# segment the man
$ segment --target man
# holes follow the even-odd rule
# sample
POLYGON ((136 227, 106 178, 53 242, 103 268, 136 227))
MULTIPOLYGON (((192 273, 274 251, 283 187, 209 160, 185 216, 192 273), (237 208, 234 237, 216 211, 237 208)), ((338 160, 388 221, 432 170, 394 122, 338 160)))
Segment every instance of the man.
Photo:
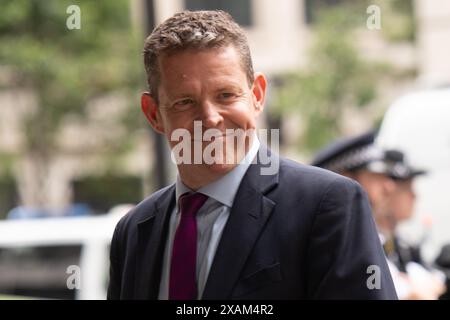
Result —
POLYGON ((409 166, 404 157, 403 153, 397 150, 383 150, 375 145, 376 131, 372 130, 366 133, 334 142, 320 151, 313 161, 312 165, 324 168, 354 179, 359 182, 368 194, 374 217, 383 247, 387 257, 398 295, 400 299, 436 299, 442 293, 443 285, 440 279, 424 267, 425 263, 421 258, 419 247, 410 246, 397 236, 396 230, 399 223, 408 219, 412 216, 415 199, 415 195, 412 184, 415 177, 424 173, 409 166))
POLYGON ((118 223, 111 243, 111 263, 108 299, 397 299, 394 288, 365 195, 356 182, 323 170, 306 166, 278 157, 265 148, 254 134, 235 135, 242 148, 229 144, 228 137, 235 131, 252 132, 256 127, 256 118, 263 110, 266 87, 265 75, 253 71, 249 48, 243 30, 223 11, 185 11, 170 18, 157 27, 145 41, 144 56, 150 92, 142 94, 142 109, 153 129, 166 136, 176 159, 178 174, 176 183, 156 192, 137 206, 118 223), (220 147, 214 152, 208 152, 213 139, 198 139, 199 124, 202 132, 218 131, 213 141, 220 147), (264 171, 267 157, 280 166, 273 172, 264 171), (180 151, 180 136, 189 146, 180 151), (204 155, 210 155, 214 161, 203 159, 204 155))
MULTIPOLYGON (((378 229, 382 236, 386 238, 391 238, 398 221, 391 207, 394 205, 400 205, 395 199, 393 195, 396 192, 397 186, 396 182, 410 181, 415 175, 423 173, 413 171, 403 163, 403 158, 398 158, 403 156, 399 151, 393 150, 385 151, 377 147, 374 143, 376 135, 376 131, 372 130, 363 134, 343 139, 333 142, 318 152, 311 165, 327 169, 358 181, 367 193, 378 229)), ((397 212, 400 210, 393 210, 397 212)))

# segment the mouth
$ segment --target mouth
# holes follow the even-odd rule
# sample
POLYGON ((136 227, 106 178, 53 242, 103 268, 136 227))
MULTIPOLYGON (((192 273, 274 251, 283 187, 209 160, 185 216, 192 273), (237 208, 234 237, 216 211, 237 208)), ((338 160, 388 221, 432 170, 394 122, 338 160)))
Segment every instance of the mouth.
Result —
POLYGON ((215 135, 211 136, 207 141, 203 136, 203 139, 199 139, 195 137, 193 137, 192 136, 191 141, 198 142, 212 142, 218 139, 237 139, 248 136, 244 135, 242 137, 233 133, 225 134, 226 133, 219 135, 215 135))

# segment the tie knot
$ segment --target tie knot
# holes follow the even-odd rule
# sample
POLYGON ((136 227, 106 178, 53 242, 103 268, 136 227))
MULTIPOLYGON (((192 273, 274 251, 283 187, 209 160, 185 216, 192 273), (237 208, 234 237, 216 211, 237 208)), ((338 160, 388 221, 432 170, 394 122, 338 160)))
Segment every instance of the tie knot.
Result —
POLYGON ((182 216, 194 216, 203 205, 209 197, 205 195, 200 193, 186 193, 182 195, 181 195, 179 200, 180 204, 180 208, 182 216))

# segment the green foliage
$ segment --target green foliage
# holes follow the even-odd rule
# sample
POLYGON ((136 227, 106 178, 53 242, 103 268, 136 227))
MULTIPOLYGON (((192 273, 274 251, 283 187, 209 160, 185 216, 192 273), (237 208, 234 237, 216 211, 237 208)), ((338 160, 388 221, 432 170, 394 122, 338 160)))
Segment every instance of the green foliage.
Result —
POLYGON ((275 91, 274 105, 279 112, 299 112, 305 120, 305 130, 300 144, 305 151, 314 151, 341 133, 341 118, 343 111, 346 107, 353 106, 363 108, 376 98, 376 81, 380 74, 382 67, 362 60, 353 44, 354 26, 358 25, 365 25, 364 15, 358 15, 345 6, 337 8, 323 10, 319 16, 314 28, 314 42, 310 50, 308 67, 304 70, 282 75, 281 84, 275 91))
POLYGON ((7 65, 13 67, 17 76, 13 86, 32 88, 37 96, 39 109, 34 114, 30 112, 25 122, 28 149, 38 151, 42 153, 53 152, 55 147, 55 138, 64 118, 76 116, 81 117, 85 115, 87 101, 93 97, 117 91, 134 94, 142 77, 140 69, 138 39, 137 35, 132 33, 129 12, 129 1, 125 0, 105 1, 41 0, 2 0, 0 15, 0 65, 7 65), (67 7, 74 4, 81 8, 81 29, 68 30, 66 21, 70 14, 66 13, 67 7))
POLYGON ((414 16, 414 9, 413 0, 374 0, 373 3, 380 6, 381 10, 382 30, 383 34, 388 41, 395 42, 404 42, 402 41, 412 42, 416 40, 415 32, 416 28, 414 16))

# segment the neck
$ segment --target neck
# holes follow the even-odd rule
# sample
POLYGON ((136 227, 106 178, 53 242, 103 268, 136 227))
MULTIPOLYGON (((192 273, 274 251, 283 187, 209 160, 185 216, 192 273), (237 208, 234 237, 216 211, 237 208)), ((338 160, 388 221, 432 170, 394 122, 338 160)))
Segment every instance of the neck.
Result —
POLYGON ((393 218, 389 215, 382 215, 378 214, 380 215, 375 215, 375 220, 379 230, 385 237, 389 238, 394 234, 396 227, 396 223, 393 218))
MULTIPOLYGON (((189 188, 195 191, 219 179, 227 174, 235 168, 248 154, 254 141, 254 136, 250 136, 244 143, 244 152, 240 154, 235 151, 233 152, 235 161, 231 161, 232 163, 215 164, 208 165, 204 163, 200 164, 178 164, 178 172, 182 182, 189 188)), ((227 159, 225 155, 223 159, 227 159)))
POLYGON ((209 168, 203 166, 205 165, 179 165, 178 170, 180 178, 184 185, 191 189, 195 191, 219 179, 225 175, 233 169, 237 165, 233 165, 225 168, 221 168, 221 170, 208 170, 209 168))

